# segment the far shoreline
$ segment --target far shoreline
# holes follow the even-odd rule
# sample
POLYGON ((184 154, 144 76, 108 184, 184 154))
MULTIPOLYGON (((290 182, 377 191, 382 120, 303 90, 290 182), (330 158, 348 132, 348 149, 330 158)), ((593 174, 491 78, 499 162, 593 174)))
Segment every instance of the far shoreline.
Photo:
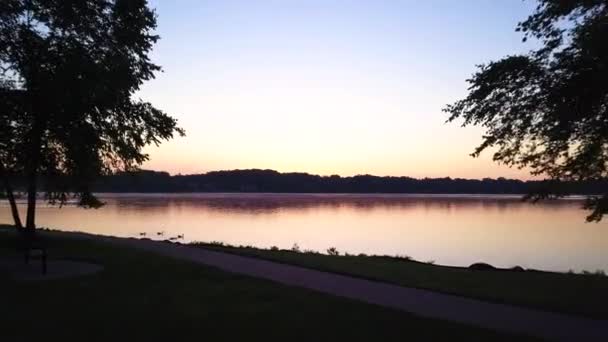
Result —
MULTIPOLYGON (((228 198, 232 197, 237 198, 275 198, 288 197, 292 199, 311 199, 315 198, 324 199, 354 199, 358 198, 363 199, 367 198, 372 199, 376 198, 381 199, 449 199, 478 200, 488 199, 489 200, 515 200, 522 202, 533 203, 524 199, 527 194, 497 193, 407 193, 385 192, 269 192, 264 192, 220 191, 216 192, 206 191, 180 192, 135 192, 117 191, 115 192, 93 192, 95 196, 102 198, 156 197, 165 196, 169 196, 172 198, 187 197, 212 198, 228 198)), ((559 201, 583 201, 594 195, 578 194, 573 194, 558 198, 539 200, 543 203, 559 201)), ((26 196, 21 193, 16 193, 15 197, 18 203, 22 203, 26 196)), ((38 192, 39 201, 44 201, 45 192, 38 192)), ((6 197, 0 196, 0 201, 7 201, 6 197)))
MULTIPOLYGON (((209 191, 177 192, 120 192, 94 192, 94 194, 99 196, 108 195, 164 195, 168 194, 173 195, 234 195, 245 196, 249 195, 276 196, 288 195, 299 196, 325 196, 348 197, 410 197, 414 198, 419 197, 450 198, 515 198, 519 199, 527 195, 523 193, 431 193, 421 193, 405 192, 401 193, 393 192, 304 192, 258 192, 236 191, 232 192, 228 191, 219 191, 215 192, 209 191)), ((579 194, 573 194, 556 199, 583 199, 591 195, 579 194)))

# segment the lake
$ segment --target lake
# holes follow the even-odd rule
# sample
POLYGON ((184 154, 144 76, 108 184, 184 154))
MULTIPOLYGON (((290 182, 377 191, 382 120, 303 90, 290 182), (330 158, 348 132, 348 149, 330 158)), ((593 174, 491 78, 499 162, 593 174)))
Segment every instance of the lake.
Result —
MULTIPOLYGON (((296 243, 301 250, 325 251, 328 247, 336 247, 340 252, 391 255, 406 255, 421 261, 433 261, 439 264, 464 266, 481 261, 501 267, 520 265, 524 267, 559 271, 608 270, 608 220, 597 223, 586 223, 581 199, 569 199, 536 204, 522 203, 519 196, 435 195, 269 194, 99 194, 106 205, 100 209, 83 209, 68 205, 61 208, 42 205, 37 218, 38 226, 135 238, 145 231, 147 238, 162 239, 183 235, 182 242, 201 241, 219 241, 236 245, 290 248, 296 243), (156 232, 165 232, 160 237, 156 232)), ((0 223, 11 223, 8 205, 5 200, 0 207, 0 223)))

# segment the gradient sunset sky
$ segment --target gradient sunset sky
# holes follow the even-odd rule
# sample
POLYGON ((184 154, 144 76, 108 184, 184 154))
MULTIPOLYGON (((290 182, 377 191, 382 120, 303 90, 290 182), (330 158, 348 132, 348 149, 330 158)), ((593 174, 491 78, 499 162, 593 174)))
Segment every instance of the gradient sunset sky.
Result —
POLYGON ((444 105, 465 96, 467 87, 465 80, 475 71, 475 65, 531 49, 514 30, 517 23, 531 13, 535 5, 534 1, 508 0, 342 1, 334 0, 218 1, 184 0, 177 1, 156 0, 150 3, 157 10, 160 40, 152 53, 152 59, 163 67, 164 72, 144 86, 138 96, 177 118, 188 135, 146 150, 152 159, 143 168, 184 174, 226 169, 267 168, 282 171, 299 171, 327 175, 370 174, 421 177, 506 177, 529 178, 527 172, 494 164, 489 152, 474 160, 469 154, 481 140, 482 128, 461 128, 458 123, 444 124, 448 115, 441 111, 444 105))

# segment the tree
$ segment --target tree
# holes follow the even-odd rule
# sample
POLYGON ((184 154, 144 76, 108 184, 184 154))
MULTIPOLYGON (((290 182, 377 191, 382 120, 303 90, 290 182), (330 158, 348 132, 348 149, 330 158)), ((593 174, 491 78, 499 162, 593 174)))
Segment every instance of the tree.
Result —
MULTIPOLYGON (((156 26, 156 16, 145 0, 1 0, 0 7, 0 123, 0 172, 7 195, 12 197, 15 175, 21 175, 26 186, 27 198, 26 228, 35 229, 36 198, 39 190, 44 189, 47 199, 53 203, 63 203, 73 195, 81 206, 94 207, 102 205, 90 192, 89 185, 97 176, 120 170, 134 169, 149 157, 141 149, 148 144, 157 144, 183 132, 174 119, 145 101, 132 99, 144 81, 152 79, 161 68, 150 61, 148 54, 159 37, 152 33, 156 26)), ((19 217, 15 209, 13 216, 17 226, 19 217)))
POLYGON ((20 109, 23 105, 22 101, 23 97, 23 92, 18 90, 12 90, 1 84, 0 86, 0 177, 6 198, 9 202, 12 216, 16 227, 22 229, 22 223, 19 214, 11 181, 11 176, 18 172, 19 167, 16 157, 22 155, 18 149, 22 144, 17 143, 20 136, 23 136, 23 117, 21 114, 20 109))
MULTIPOLYGON (((477 156, 489 147, 496 148, 493 159, 511 166, 530 169, 532 174, 548 177, 547 187, 529 195, 534 200, 559 197, 567 194, 569 190, 559 187, 565 181, 605 180, 607 176, 608 142, 608 0, 539 0, 535 12, 517 26, 517 31, 523 32, 523 41, 532 38, 540 42, 540 48, 523 55, 513 55, 478 67, 478 71, 468 81, 470 86, 468 97, 447 106, 444 110, 450 114, 449 122, 459 119, 463 119, 463 125, 481 125, 487 130, 482 142, 471 155, 477 156)), ((599 221, 608 210, 608 194, 588 198, 585 207, 593 212, 586 218, 590 221, 599 221)))

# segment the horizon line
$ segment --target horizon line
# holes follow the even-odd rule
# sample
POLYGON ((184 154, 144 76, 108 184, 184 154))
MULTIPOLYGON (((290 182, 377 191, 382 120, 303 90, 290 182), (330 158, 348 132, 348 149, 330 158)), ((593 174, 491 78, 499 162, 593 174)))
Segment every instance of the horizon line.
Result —
POLYGON ((545 178, 533 178, 532 174, 529 179, 512 178, 501 176, 495 178, 491 177, 475 178, 469 178, 445 176, 439 177, 415 177, 404 175, 394 176, 396 175, 378 175, 367 173, 359 173, 350 175, 330 174, 319 174, 302 171, 279 171, 274 169, 262 168, 227 169, 213 170, 191 173, 172 173, 168 171, 143 168, 140 168, 134 171, 120 171, 116 173, 127 172, 148 172, 167 173, 170 177, 179 176, 190 176, 205 175, 210 173, 223 172, 250 171, 268 171, 277 173, 282 175, 287 174, 299 174, 322 177, 332 177, 349 178, 365 176, 384 178, 408 178, 417 180, 432 179, 470 180, 477 180, 481 181, 486 180, 498 180, 502 179, 507 180, 512 180, 524 182, 533 181, 542 181, 547 179, 545 178))

